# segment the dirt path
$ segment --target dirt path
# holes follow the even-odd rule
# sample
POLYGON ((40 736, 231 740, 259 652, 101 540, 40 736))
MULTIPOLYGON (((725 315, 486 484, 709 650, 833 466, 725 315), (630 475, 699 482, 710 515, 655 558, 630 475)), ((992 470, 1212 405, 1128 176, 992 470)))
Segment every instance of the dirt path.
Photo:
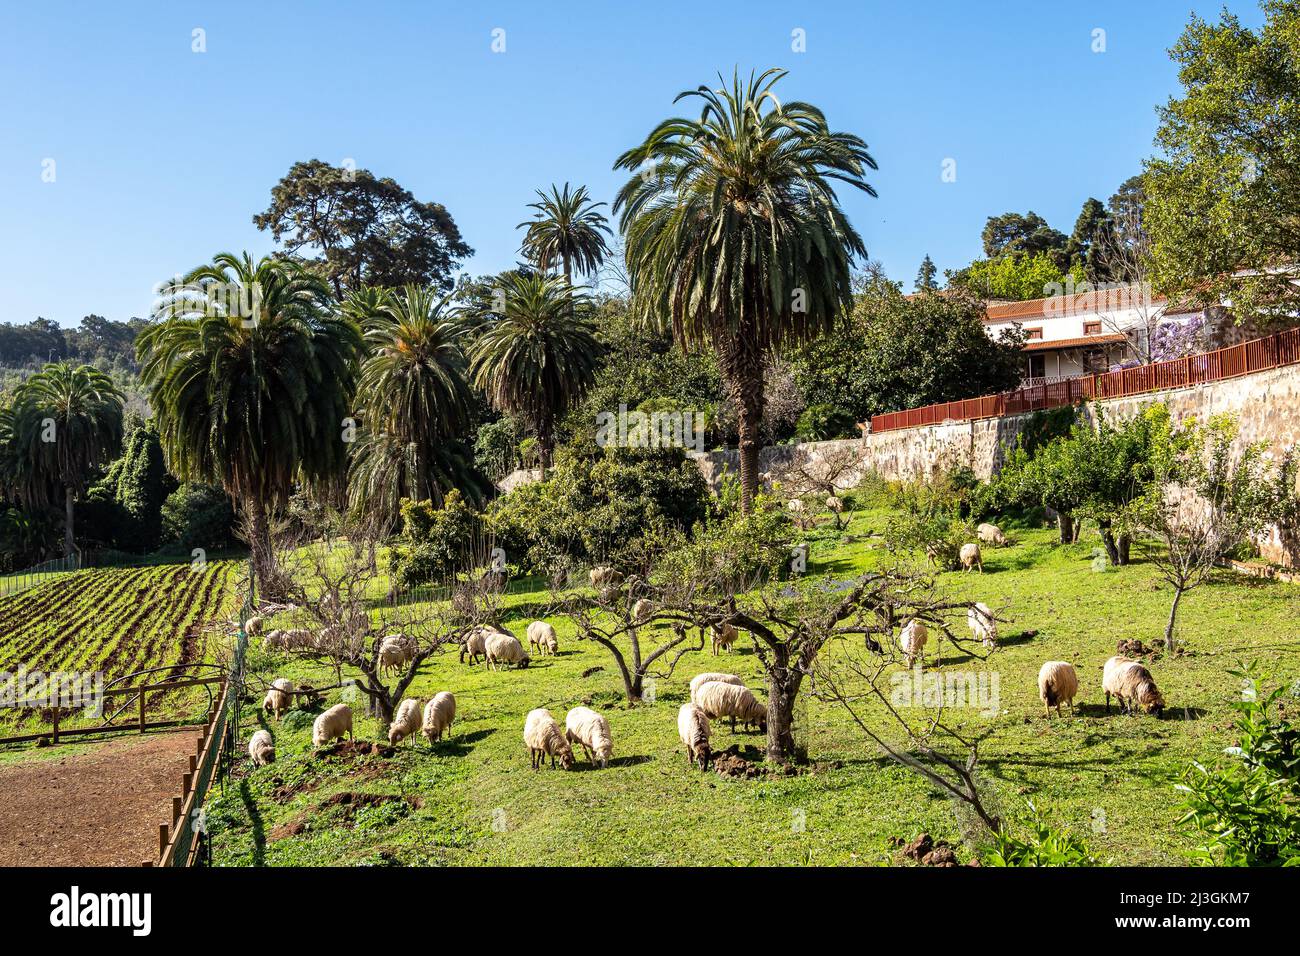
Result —
POLYGON ((197 733, 180 731, 119 738, 102 744, 83 744, 84 750, 56 758, 26 760, 0 766, 0 866, 39 865, 138 866, 157 855, 158 826, 168 821, 172 796, 179 794, 182 778, 195 747, 197 733))

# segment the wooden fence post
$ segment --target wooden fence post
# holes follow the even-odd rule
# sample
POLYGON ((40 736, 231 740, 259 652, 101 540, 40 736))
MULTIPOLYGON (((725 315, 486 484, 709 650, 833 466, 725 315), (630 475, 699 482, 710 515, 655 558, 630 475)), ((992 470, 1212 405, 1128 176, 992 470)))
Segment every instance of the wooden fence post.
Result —
POLYGON ((146 693, 142 688, 139 693, 139 733, 143 734, 145 732, 146 718, 146 693))

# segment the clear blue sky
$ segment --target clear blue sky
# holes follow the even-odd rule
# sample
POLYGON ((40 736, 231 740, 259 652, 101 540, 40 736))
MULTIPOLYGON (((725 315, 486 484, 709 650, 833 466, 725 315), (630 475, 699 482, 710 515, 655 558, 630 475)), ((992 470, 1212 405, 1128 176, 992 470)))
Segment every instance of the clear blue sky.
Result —
MULTIPOLYGON (((1066 233, 1088 195, 1104 199, 1151 154, 1156 105, 1177 91, 1176 72, 1166 53, 1188 19, 1191 0, 1056 3, 908 2, 904 3, 670 2, 650 6, 634 3, 257 2, 173 3, 6 3, 0 13, 0 320, 27 321, 39 314, 69 326, 91 311, 117 320, 147 314, 154 284, 226 250, 270 251, 272 242, 250 224, 292 162, 316 157, 336 164, 348 159, 448 207, 476 254, 466 268, 475 275, 511 266, 534 188, 557 182, 586 183, 598 199, 610 200, 621 180, 611 161, 674 110, 672 96, 733 68, 787 67, 782 96, 813 101, 825 111, 833 128, 861 134, 882 168, 871 178, 881 198, 845 194, 843 203, 874 257, 908 286, 927 251, 942 270, 961 266, 980 253, 979 231, 989 214, 1032 209, 1066 233), (207 53, 191 53, 193 29, 206 30, 207 53), (941 182, 943 159, 956 159, 957 182, 941 182), (493 28, 505 29, 506 53, 491 52, 493 28), (806 53, 792 52, 791 32, 806 32, 806 53), (1105 29, 1106 52, 1091 52, 1095 28, 1105 29), (41 181, 46 159, 54 159, 55 182, 41 181)), ((1262 20, 1254 4, 1229 3, 1252 27, 1262 20)), ((1216 17, 1219 4, 1206 2, 1198 12, 1216 17)))

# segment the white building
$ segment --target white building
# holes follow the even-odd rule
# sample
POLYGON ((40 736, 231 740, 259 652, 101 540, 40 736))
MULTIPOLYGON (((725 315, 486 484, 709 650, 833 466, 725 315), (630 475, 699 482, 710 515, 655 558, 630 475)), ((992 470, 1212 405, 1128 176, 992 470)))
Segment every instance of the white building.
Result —
POLYGON ((1173 320, 1181 323, 1203 316, 1202 309, 1191 307, 1169 308, 1166 300, 1136 285, 1076 292, 1027 301, 989 303, 984 321, 987 332, 995 338, 1003 330, 1021 325, 1029 337, 1025 344, 1025 385, 1105 371, 1122 364, 1151 361, 1152 337, 1160 325, 1173 320))

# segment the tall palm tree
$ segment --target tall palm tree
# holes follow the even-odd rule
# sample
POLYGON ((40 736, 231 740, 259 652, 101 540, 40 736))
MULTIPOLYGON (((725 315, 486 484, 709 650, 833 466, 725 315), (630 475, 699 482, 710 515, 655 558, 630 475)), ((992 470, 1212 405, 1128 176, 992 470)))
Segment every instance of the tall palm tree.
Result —
POLYGON ((107 464, 119 452, 123 433, 123 394, 107 374, 89 365, 74 366, 60 361, 46 366, 17 389, 13 408, 0 428, 9 434, 16 459, 18 497, 29 504, 45 505, 53 502, 55 487, 62 487, 65 513, 64 544, 67 555, 75 552, 74 498, 84 491, 97 469, 107 464))
POLYGON ((874 196, 875 191, 864 179, 865 170, 878 168, 860 137, 830 131, 821 110, 804 102, 781 104, 771 89, 786 73, 771 68, 743 85, 737 72, 729 89, 701 87, 678 95, 703 102, 699 119, 671 118, 658 125, 642 144, 620 155, 615 167, 636 171, 616 198, 635 307, 642 320, 670 326, 683 348, 711 345, 717 354, 727 390, 738 411, 743 507, 749 510, 756 487, 765 358, 772 350, 826 333, 846 314, 852 305, 851 274, 854 257, 867 255, 863 244, 839 206, 831 181, 840 181, 874 196))
POLYGON ((181 479, 219 483, 240 505, 247 517, 254 568, 267 594, 277 593, 280 585, 270 538, 269 513, 287 499, 296 480, 322 484, 342 474, 346 455, 346 423, 350 419, 362 334, 351 319, 332 309, 328 285, 295 263, 276 258, 222 253, 184 278, 184 284, 161 302, 160 322, 143 331, 137 344, 142 377, 158 419, 160 435, 172 469, 181 479))
POLYGON ((446 297, 429 288, 408 286, 397 292, 362 290, 350 297, 344 308, 361 324, 368 353, 361 367, 357 393, 368 433, 355 446, 349 469, 349 494, 353 507, 392 519, 401 496, 441 502, 443 491, 465 477, 446 450, 469 430, 474 398, 467 381, 467 362, 461 347, 462 328, 446 297), (385 489, 378 486, 381 480, 390 480, 385 489))
POLYGON ((586 393, 594 381, 602 350, 594 324, 587 318, 588 297, 574 291, 565 279, 538 274, 509 273, 501 276, 500 312, 492 315, 470 352, 472 381, 500 411, 523 418, 533 430, 541 449, 543 471, 549 465, 555 442, 555 421, 586 393))
POLYGON ((597 271, 609 250, 604 234, 612 234, 604 215, 596 210, 607 204, 592 202, 585 187, 581 186, 571 192, 567 181, 562 192, 553 184, 549 195, 541 190, 536 190, 539 201, 528 206, 538 211, 533 219, 519 224, 517 228, 527 229, 523 243, 524 252, 545 272, 558 262, 567 281, 571 286, 575 270, 584 275, 597 271))

